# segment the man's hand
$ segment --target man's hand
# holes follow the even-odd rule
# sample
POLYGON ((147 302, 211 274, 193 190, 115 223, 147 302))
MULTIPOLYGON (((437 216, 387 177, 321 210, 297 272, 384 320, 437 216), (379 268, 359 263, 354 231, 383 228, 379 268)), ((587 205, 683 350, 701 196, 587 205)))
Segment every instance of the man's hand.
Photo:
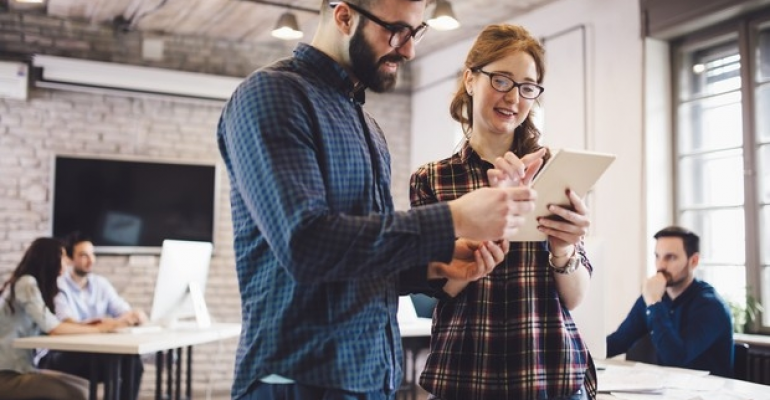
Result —
POLYGON ((444 291, 451 296, 455 296, 470 282, 483 278, 492 272, 494 268, 504 260, 509 248, 509 242, 504 240, 497 242, 478 242, 459 238, 456 242, 452 261, 448 264, 436 262, 429 264, 429 278, 447 278, 448 282, 444 287, 444 291))
POLYGON ((455 228, 455 235, 473 240, 492 241, 501 240, 507 235, 518 230, 524 221, 525 215, 533 211, 536 192, 528 187, 491 188, 485 187, 470 192, 455 200, 449 201, 449 205, 455 228))
POLYGON ((139 325, 147 322, 147 316, 143 311, 139 310, 131 310, 121 315, 118 319, 125 324, 130 326, 139 325))
POLYGON ((119 319, 105 318, 96 323, 92 325, 101 333, 115 332, 117 329, 126 325, 126 322, 119 319))
POLYGON ((666 289, 667 282, 667 278, 664 273, 660 271, 645 281, 642 290, 642 296, 647 306, 649 306, 660 301, 661 301, 666 289))

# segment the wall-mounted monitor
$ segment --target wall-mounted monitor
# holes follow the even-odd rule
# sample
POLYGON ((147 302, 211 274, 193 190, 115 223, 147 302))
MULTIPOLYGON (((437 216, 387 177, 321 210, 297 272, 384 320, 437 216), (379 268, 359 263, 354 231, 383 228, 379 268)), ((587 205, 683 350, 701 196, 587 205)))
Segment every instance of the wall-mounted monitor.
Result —
POLYGON ((52 234, 57 237, 63 237, 76 230, 90 236, 98 253, 127 254, 143 253, 158 254, 165 239, 213 242, 216 216, 217 173, 215 164, 168 162, 131 159, 114 159, 57 155, 54 162, 53 191, 52 234))

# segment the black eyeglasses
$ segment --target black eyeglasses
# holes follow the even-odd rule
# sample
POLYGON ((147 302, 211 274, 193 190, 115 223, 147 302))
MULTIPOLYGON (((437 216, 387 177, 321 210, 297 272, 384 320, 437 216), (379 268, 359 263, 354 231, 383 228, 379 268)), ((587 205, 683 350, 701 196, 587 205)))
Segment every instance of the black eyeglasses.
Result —
POLYGON ((507 76, 503 74, 485 71, 480 68, 476 68, 471 71, 483 73, 489 77, 491 86, 498 92, 508 93, 515 88, 518 88, 519 95, 523 98, 528 99, 537 99, 543 92, 545 87, 529 82, 519 83, 507 76))
POLYGON ((336 6, 340 3, 345 3, 352 9, 373 22, 381 26, 390 32, 391 36, 389 42, 390 46, 396 48, 400 47, 406 44, 409 40, 413 38, 415 44, 419 43, 426 32, 428 27, 427 23, 424 22, 415 28, 403 23, 388 23, 375 16, 362 8, 347 2, 334 2, 329 4, 332 8, 336 6))

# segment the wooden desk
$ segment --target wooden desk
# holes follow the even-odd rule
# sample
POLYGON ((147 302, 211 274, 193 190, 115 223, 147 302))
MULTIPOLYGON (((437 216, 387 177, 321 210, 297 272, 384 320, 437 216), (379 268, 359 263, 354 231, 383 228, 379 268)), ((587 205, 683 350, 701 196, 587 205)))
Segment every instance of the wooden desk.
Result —
MULTIPOLYGON (((711 384, 715 382, 719 389, 695 390, 680 389, 678 393, 687 393, 688 398, 701 398, 705 399, 718 398, 740 398, 756 400, 770 400, 770 386, 758 384, 740 380, 731 379, 710 375, 690 375, 699 379, 704 379, 700 382, 711 384), (732 394, 738 395, 739 397, 726 396, 725 392, 732 394)), ((638 367, 640 372, 645 370, 661 373, 661 376, 666 376, 670 377, 674 374, 686 374, 699 372, 676 368, 671 368, 616 359, 611 359, 607 360, 597 360, 597 366, 605 366, 608 372, 613 366, 620 367, 638 367)), ((596 400, 611 400, 624 398, 621 393, 606 393, 602 392, 602 373, 600 370, 599 375, 599 394, 596 400)), ((651 399, 656 398, 663 400, 667 398, 665 394, 647 396, 651 399)))
MULTIPOLYGON (((161 399, 163 366, 164 361, 163 352, 167 353, 165 358, 168 383, 167 392, 168 398, 181 399, 181 371, 182 349, 187 348, 186 398, 191 398, 192 346, 218 341, 239 336, 241 329, 240 324, 216 323, 207 328, 184 326, 156 332, 135 333, 83 334, 27 337, 14 340, 13 347, 27 349, 44 348, 52 350, 103 354, 110 359, 107 383, 105 382, 105 400, 119 400, 119 391, 120 363, 121 357, 125 357, 152 353, 156 353, 156 399, 161 399), (176 377, 172 380, 174 355, 176 351, 176 377), (171 388, 175 384, 175 393, 171 388)), ((96 400, 97 371, 93 368, 90 382, 90 400, 96 400)))

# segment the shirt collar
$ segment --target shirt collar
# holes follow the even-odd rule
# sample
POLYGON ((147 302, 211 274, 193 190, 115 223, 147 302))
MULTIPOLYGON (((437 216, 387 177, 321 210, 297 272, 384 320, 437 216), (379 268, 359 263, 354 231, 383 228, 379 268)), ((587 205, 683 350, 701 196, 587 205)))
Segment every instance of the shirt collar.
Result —
POLYGON ((478 153, 471 147, 469 141, 465 140, 459 153, 459 161, 463 164, 476 164, 484 166, 488 168, 492 166, 492 164, 482 159, 478 153))
MULTIPOLYGON (((680 295, 675 298, 677 299, 672 300, 672 307, 676 307, 681 304, 685 302, 689 301, 689 299, 697 295, 700 291, 701 286, 700 281, 695 277, 690 284, 680 295)), ((667 293, 664 295, 670 298, 667 293)))
POLYGON ((72 279, 72 267, 69 267, 62 276, 67 285, 68 285, 73 289, 80 290, 87 290, 90 286, 90 278, 91 274, 88 274, 85 278, 85 285, 81 288, 79 284, 72 279))
POLYGON ((356 85, 348 72, 338 63, 326 54, 306 43, 299 43, 294 51, 294 55, 295 59, 307 65, 307 67, 316 71, 318 77, 343 92, 350 101, 358 104, 363 105, 365 101, 365 86, 360 84, 356 85))

